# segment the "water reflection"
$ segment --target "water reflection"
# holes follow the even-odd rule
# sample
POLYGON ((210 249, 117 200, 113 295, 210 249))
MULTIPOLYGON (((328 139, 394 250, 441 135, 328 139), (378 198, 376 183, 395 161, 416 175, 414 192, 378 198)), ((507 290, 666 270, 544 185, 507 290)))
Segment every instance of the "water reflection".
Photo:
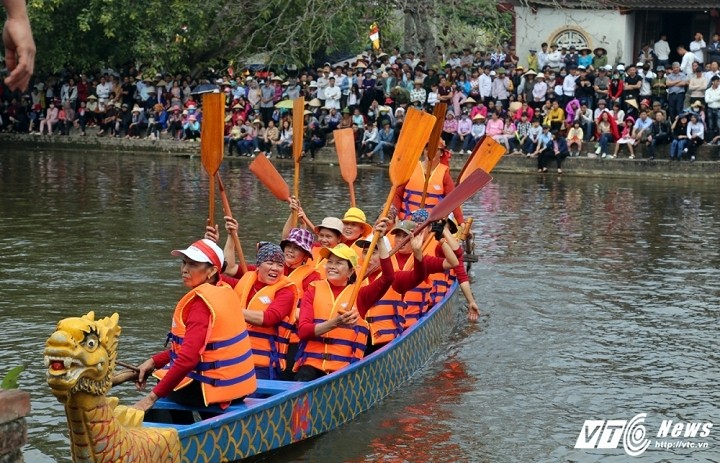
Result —
MULTIPOLYGON (((662 419, 712 421, 720 426, 718 331, 718 202, 720 187, 693 179, 676 181, 503 175, 467 204, 466 215, 474 217, 479 262, 474 268, 474 291, 483 312, 479 325, 461 328, 434 362, 405 389, 353 423, 278 455, 279 460, 308 462, 425 461, 628 461, 622 450, 577 451, 572 449, 584 419, 626 419, 645 411, 650 433, 662 419)), ((2 290, 0 313, 5 335, 0 338, 1 371, 27 360, 31 365, 21 384, 34 395, 27 462, 69 461, 69 449, 62 409, 45 387, 40 354, 45 339, 58 319, 94 309, 100 313, 121 312, 121 359, 137 363, 162 346, 172 309, 183 291, 178 281, 178 265, 168 252, 200 235, 207 212, 207 182, 198 159, 63 153, 25 154, 0 152, 0 247, 2 290)), ((242 164, 222 166, 222 175, 248 248, 259 239, 277 239, 288 209, 268 194, 242 164)), ((326 214, 340 215, 347 206, 347 188, 335 168, 307 165, 302 172, 302 197, 307 211, 316 222, 326 214)), ((384 201, 388 186, 386 175, 361 168, 356 185, 359 202, 371 217, 384 201)), ((650 451, 632 461, 718 461, 720 432, 712 431, 709 450, 650 451)), ((118 391, 122 398, 137 397, 129 386, 118 391)), ((289 180, 291 171, 280 169, 289 180)))

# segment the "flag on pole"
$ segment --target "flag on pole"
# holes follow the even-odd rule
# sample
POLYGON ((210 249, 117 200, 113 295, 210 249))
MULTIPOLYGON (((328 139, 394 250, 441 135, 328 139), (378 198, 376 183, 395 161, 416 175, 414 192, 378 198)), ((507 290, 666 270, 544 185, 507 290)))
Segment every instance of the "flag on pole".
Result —
POLYGON ((373 49, 376 50, 380 49, 380 41, 379 28, 377 24, 373 23, 370 27, 370 33, 369 37, 372 43, 373 49))

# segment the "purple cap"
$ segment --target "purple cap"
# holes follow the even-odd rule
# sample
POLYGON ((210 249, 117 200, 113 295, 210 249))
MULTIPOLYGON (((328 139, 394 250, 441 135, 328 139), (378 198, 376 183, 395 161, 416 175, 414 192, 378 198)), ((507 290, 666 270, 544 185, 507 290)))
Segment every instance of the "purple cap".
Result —
POLYGON ((289 233, 288 238, 280 242, 280 247, 284 250, 285 246, 290 243, 294 244, 299 247, 305 251, 309 254, 312 254, 312 247, 314 240, 314 236, 312 232, 306 229, 298 228, 293 228, 289 233))

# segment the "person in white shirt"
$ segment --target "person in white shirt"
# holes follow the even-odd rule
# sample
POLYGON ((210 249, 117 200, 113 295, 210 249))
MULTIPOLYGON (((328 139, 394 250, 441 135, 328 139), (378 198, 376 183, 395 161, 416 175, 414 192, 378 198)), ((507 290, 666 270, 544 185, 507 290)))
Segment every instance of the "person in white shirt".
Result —
POLYGON ((325 89, 328 87, 329 83, 330 70, 329 67, 325 67, 318 77, 316 82, 318 90, 317 97, 323 103, 326 98, 325 93, 325 89))
POLYGON ((548 89, 548 85, 545 81, 545 75, 541 72, 536 75, 534 84, 532 92, 532 96, 533 100, 530 104, 531 108, 532 107, 537 111, 543 106, 545 102, 548 89))
POLYGON ((563 63, 562 59, 562 55, 558 48, 557 44, 553 44, 551 47, 551 52, 547 56, 547 65, 554 70, 559 70, 563 63))
POLYGON ((666 39, 666 34, 661 34, 660 38, 654 45, 653 50, 658 60, 657 65, 666 67, 667 68, 669 64, 670 47, 666 39))
POLYGON ((563 100, 562 103, 563 106, 573 99, 575 94, 575 90, 577 85, 576 81, 578 72, 576 68, 573 66, 563 80, 562 89, 563 100))
POLYGON ((720 135, 720 76, 715 75, 710 79, 711 85, 705 92, 705 97, 704 99, 707 107, 706 111, 707 119, 707 127, 709 132, 714 136, 720 135))
POLYGON ((538 72, 544 69, 544 68, 548 63, 548 44, 545 42, 541 44, 541 49, 538 53, 538 72))
POLYGON ((684 73, 689 76, 693 74, 693 63, 697 61, 695 54, 688 52, 683 45, 679 45, 677 48, 678 53, 682 58, 680 65, 680 71, 684 73))
POLYGON ((711 83, 711 80, 713 76, 720 76, 720 65, 716 62, 711 62, 710 64, 709 62, 710 70, 705 72, 704 75, 707 80, 707 81, 711 83))
POLYGON ((695 55, 696 59, 701 64, 705 62, 704 56, 704 52, 706 48, 706 44, 701 33, 695 33, 695 40, 690 43, 690 51, 695 55))
POLYGON ((491 96, 492 84, 492 79, 489 74, 490 74, 490 66, 485 66, 482 73, 479 77, 479 92, 482 99, 483 104, 487 105, 489 100, 491 96))
POLYGON ((328 86, 324 89, 325 97, 325 107, 331 109, 335 109, 340 110, 340 104, 341 92, 339 87, 335 85, 335 77, 331 76, 328 80, 328 86))

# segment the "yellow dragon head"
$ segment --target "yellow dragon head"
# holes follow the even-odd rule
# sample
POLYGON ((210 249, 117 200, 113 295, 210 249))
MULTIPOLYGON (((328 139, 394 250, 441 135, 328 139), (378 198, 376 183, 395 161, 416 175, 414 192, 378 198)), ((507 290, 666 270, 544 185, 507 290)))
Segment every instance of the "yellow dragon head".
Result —
POLYGON ((87 315, 63 319, 58 324, 56 330, 47 341, 44 353, 47 370, 47 381, 53 393, 60 402, 66 403, 70 395, 80 391, 95 395, 104 395, 110 390, 117 353, 118 340, 121 330, 118 324, 119 317, 117 313, 99 320, 95 320, 95 314, 91 311, 87 315))

